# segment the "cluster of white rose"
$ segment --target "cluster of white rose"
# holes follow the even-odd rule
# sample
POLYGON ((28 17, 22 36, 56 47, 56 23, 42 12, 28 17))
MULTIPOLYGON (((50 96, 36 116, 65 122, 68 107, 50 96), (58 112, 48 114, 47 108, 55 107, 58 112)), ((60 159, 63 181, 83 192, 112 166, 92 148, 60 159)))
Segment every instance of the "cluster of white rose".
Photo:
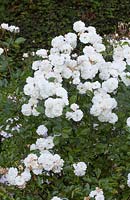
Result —
MULTIPOLYGON (((24 171, 20 174, 20 173, 17 168, 12 167, 7 170, 6 176, 3 177, 6 182, 11 185, 14 185, 20 188, 25 188, 26 184, 31 178, 31 172, 32 172, 36 175, 42 174, 43 173, 47 173, 48 176, 50 172, 51 173, 56 173, 60 174, 63 168, 64 162, 64 160, 57 154, 53 154, 53 153, 48 150, 50 150, 54 147, 54 143, 53 141, 54 137, 50 136, 48 136, 48 130, 45 125, 41 125, 37 128, 36 133, 41 136, 43 137, 37 139, 35 144, 32 144, 30 147, 30 151, 38 150, 40 154, 39 156, 35 153, 31 153, 21 162, 23 163, 25 167, 24 171)), ((86 172, 87 166, 84 162, 73 163, 74 171, 75 175, 78 176, 84 176, 86 172)), ((78 105, 75 104, 71 106, 74 110, 74 108, 78 109, 78 105)))
POLYGON ((55 138, 51 136, 47 136, 47 132, 48 130, 44 125, 40 125, 36 131, 38 135, 42 136, 42 138, 38 138, 36 141, 36 143, 31 145, 30 148, 31 151, 35 150, 39 150, 40 154, 38 157, 37 154, 33 153, 30 153, 22 162, 24 163, 25 167, 24 171, 20 174, 18 171, 18 169, 13 167, 9 168, 7 173, 6 176, 6 180, 10 185, 14 185, 20 187, 18 188, 23 188, 26 186, 26 182, 28 182, 31 178, 31 171, 36 175, 38 175, 44 173, 61 173, 62 167, 63 169, 64 162, 58 154, 54 154, 49 151, 50 150, 51 150, 54 146, 53 140, 55 138))
POLYGON ((96 199, 94 200, 104 200, 105 198, 103 194, 103 193, 102 189, 101 189, 97 187, 96 186, 96 190, 90 192, 89 196, 91 199, 91 197, 96 199))
POLYGON ((6 175, 6 181, 11 185, 15 185, 20 188, 24 188, 26 184, 26 182, 30 180, 31 179, 31 175, 30 170, 26 168, 19 176, 18 171, 18 169, 13 167, 11 167, 10 169, 9 167, 8 173, 6 175))
POLYGON ((130 40, 124 40, 120 41, 120 46, 118 43, 114 49, 114 53, 113 56, 114 60, 118 60, 123 61, 125 59, 126 62, 129 66, 130 64, 130 50, 129 46, 130 44, 130 40), (123 43, 126 43, 124 46, 123 43))
POLYGON ((47 138, 41 138, 37 139, 35 146, 35 149, 37 149, 41 152, 44 152, 44 150, 48 150, 53 148, 54 147, 53 138, 52 136, 48 136, 47 138))
MULTIPOLYGON (((69 95, 68 91, 64 87, 64 80, 67 79, 69 84, 72 84, 76 87, 80 94, 85 94, 89 90, 93 92, 94 96, 92 100, 93 105, 90 111, 91 114, 98 117, 101 122, 105 122, 114 123, 118 121, 118 116, 112 111, 117 107, 117 103, 115 99, 111 95, 115 94, 117 90, 120 81, 124 82, 127 86, 130 85, 129 74, 126 70, 126 65, 129 64, 130 56, 130 48, 129 43, 126 45, 116 45, 113 49, 113 61, 105 61, 103 54, 106 48, 102 41, 102 37, 96 33, 96 29, 90 26, 86 27, 82 21, 74 22, 73 28, 76 33, 68 33, 63 36, 61 35, 54 38, 51 43, 52 47, 50 51, 43 49, 37 50, 36 55, 41 58, 33 62, 32 67, 34 71, 34 77, 27 77, 27 83, 24 88, 24 94, 30 96, 29 103, 22 105, 22 113, 27 116, 32 115, 38 116, 40 114, 37 110, 37 108, 39 101, 44 100, 45 114, 48 118, 52 118, 59 117, 63 115, 63 111, 65 107, 69 106, 69 95), (75 52, 79 41, 85 45, 82 52, 78 56, 75 52), (94 78, 99 79, 99 82, 94 78)), ((83 112, 79 109, 72 110, 72 112, 67 112, 65 115, 67 119, 71 119, 77 122, 81 120, 83 116, 83 112)))
POLYGON ((77 162, 79 163, 73 164, 74 170, 75 175, 78 176, 84 176, 86 172, 87 167, 86 163, 82 162, 77 162))
POLYGON ((118 119, 117 115, 114 113, 112 113, 112 109, 116 108, 117 104, 116 100, 113 98, 111 98, 111 96, 102 90, 100 91, 99 89, 98 93, 96 90, 94 93, 94 97, 92 98, 92 102, 93 104, 90 110, 90 113, 95 116, 99 118, 97 119, 102 122, 107 122, 112 123, 114 124, 118 119))
POLYGON ((60 157, 58 154, 54 154, 54 155, 48 151, 44 151, 43 153, 42 151, 39 157, 35 154, 32 154, 34 153, 28 155, 24 160, 24 165, 31 170, 32 170, 35 175, 42 174, 43 170, 49 172, 51 171, 55 173, 60 173, 62 169, 64 162, 60 157))
POLYGON ((2 29, 12 32, 17 33, 21 32, 20 31, 19 27, 12 25, 10 26, 6 23, 2 23, 1 26, 2 29))

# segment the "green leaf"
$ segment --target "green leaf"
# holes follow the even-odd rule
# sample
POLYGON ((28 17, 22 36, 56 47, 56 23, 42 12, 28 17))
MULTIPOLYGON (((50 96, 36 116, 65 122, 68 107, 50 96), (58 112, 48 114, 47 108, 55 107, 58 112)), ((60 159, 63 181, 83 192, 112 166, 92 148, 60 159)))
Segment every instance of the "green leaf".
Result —
POLYGON ((62 135, 62 137, 66 139, 70 137, 69 136, 68 134, 63 132, 62 135))
POLYGON ((50 82, 54 82, 56 80, 54 79, 56 78, 52 77, 47 80, 50 82))
POLYGON ((98 167, 95 171, 96 177, 99 178, 101 174, 101 171, 98 167))
POLYGON ((76 103, 77 99, 77 95, 72 95, 74 96, 71 96, 69 100, 70 104, 76 103))
POLYGON ((26 39, 22 37, 20 37, 15 40, 15 44, 19 44, 17 45, 24 43, 26 39))
POLYGON ((53 138, 55 139, 53 141, 55 145, 58 145, 60 142, 60 137, 58 136, 53 138))

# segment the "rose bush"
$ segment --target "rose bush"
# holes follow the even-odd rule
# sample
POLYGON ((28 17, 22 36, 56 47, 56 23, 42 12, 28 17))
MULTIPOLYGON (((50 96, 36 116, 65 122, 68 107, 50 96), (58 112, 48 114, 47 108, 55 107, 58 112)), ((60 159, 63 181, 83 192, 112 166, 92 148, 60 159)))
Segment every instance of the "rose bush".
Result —
MULTIPOLYGON (((33 57, 24 54, 24 63, 30 65, 30 60, 32 60, 32 69, 34 73, 27 75, 26 83, 23 90, 25 94, 19 93, 16 96, 21 107, 21 113, 16 113, 19 117, 20 129, 18 133, 15 133, 11 139, 4 140, 2 147, 3 155, 1 165, 2 176, 1 178, 6 185, 5 189, 2 188, 2 197, 10 199, 43 199, 54 200, 67 199, 82 200, 83 198, 101 200, 108 199, 113 200, 124 199, 129 199, 129 175, 130 170, 129 151, 130 143, 129 128, 130 106, 129 102, 130 92, 130 39, 109 42, 96 33, 96 29, 91 26, 86 27, 82 20, 74 23, 73 27, 74 33, 70 32, 63 36, 61 35, 52 39, 50 50, 40 49, 33 53, 33 57), (10 155, 9 161, 6 160, 10 155), (8 149, 8 143, 10 148, 8 149)), ((3 52, 1 48, 1 56, 3 52)))

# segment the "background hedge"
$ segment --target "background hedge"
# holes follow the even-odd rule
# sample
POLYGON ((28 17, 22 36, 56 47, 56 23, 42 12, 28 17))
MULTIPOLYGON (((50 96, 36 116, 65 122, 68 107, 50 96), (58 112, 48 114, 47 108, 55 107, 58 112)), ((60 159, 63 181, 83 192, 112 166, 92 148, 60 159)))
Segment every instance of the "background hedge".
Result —
POLYGON ((28 39, 24 49, 30 48, 45 47, 50 45, 50 40, 55 36, 72 30, 72 24, 77 20, 83 20, 86 24, 95 26, 100 34, 104 34, 113 33, 116 29, 118 22, 122 21, 123 22, 129 22, 130 18, 130 1, 126 0, 120 1, 122 0, 21 0, 23 1, 15 0, 0 0, 0 22, 9 22, 10 24, 14 24, 20 27, 22 33, 25 38, 28 39))

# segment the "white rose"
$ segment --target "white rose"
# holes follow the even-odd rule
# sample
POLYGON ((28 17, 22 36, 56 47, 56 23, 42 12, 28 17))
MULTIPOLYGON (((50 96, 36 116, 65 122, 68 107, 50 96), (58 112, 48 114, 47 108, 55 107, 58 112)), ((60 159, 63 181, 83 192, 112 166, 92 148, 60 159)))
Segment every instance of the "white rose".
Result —
POLYGON ((45 49, 41 49, 36 51, 36 55, 42 57, 42 58, 46 58, 47 56, 47 50, 45 49))
POLYGON ((31 174, 29 169, 25 169, 23 173, 22 172, 21 176, 25 181, 29 181, 31 178, 31 174))
POLYGON ((20 111, 24 114, 22 115, 29 116, 30 116, 32 111, 31 105, 29 104, 23 104, 22 106, 22 110, 20 111))
POLYGON ((0 55, 4 52, 3 48, 0 48, 0 55))
POLYGON ((80 41, 85 44, 89 43, 90 40, 89 35, 88 33, 81 33, 81 34, 79 38, 80 41))
POLYGON ((127 119, 127 126, 130 127, 130 117, 128 118, 127 119))
POLYGON ((77 111, 75 110, 79 109, 79 107, 76 103, 72 103, 74 104, 71 104, 70 108, 74 111, 77 111))
POLYGON ((73 30, 76 32, 84 32, 86 30, 85 23, 81 21, 78 21, 74 23, 73 26, 73 30))
POLYGON ((1 24, 2 29, 8 30, 9 27, 8 24, 4 23, 1 24))
POLYGON ((86 163, 82 162, 80 162, 76 164, 73 164, 74 170, 75 175, 78 176, 84 176, 86 172, 87 167, 86 163))
POLYGON ((62 199, 56 196, 51 199, 52 200, 62 200, 62 199))
POLYGON ((47 126, 41 125, 37 128, 36 133, 39 135, 43 135, 41 136, 46 137, 47 135, 48 129, 45 127, 47 126))
POLYGON ((76 122, 81 121, 81 120, 83 117, 83 112, 82 111, 78 109, 77 111, 76 109, 76 111, 72 113, 72 119, 76 122))
POLYGON ((15 179, 15 184, 18 186, 24 186, 25 185, 25 181, 23 177, 21 176, 17 176, 15 179))

